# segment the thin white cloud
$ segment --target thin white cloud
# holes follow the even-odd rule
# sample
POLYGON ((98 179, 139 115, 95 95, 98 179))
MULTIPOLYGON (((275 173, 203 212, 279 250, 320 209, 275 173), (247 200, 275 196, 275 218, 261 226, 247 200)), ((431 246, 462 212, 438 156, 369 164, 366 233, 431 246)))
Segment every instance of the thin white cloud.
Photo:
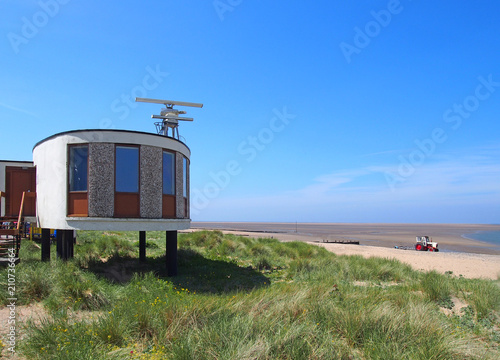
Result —
POLYGON ((19 108, 6 104, 0 102, 0 106, 14 111, 23 113, 37 118, 39 117, 35 114, 26 110, 19 108))
POLYGON ((376 152, 371 153, 361 154, 360 157, 371 157, 383 155, 388 155, 401 154, 409 152, 412 149, 397 149, 393 150, 389 150, 376 152))

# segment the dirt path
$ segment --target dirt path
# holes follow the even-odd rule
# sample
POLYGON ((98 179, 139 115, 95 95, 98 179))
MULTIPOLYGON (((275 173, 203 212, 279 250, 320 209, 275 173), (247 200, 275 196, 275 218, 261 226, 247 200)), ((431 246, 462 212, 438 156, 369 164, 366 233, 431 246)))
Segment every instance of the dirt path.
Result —
POLYGON ((12 345, 9 340, 14 332, 15 334, 15 338, 16 348, 23 339, 24 334, 23 330, 23 326, 29 318, 38 323, 47 317, 46 311, 41 304, 32 304, 27 306, 5 307, 0 309, 0 337, 4 346, 0 351, 1 355, 5 356, 10 359, 25 359, 8 350, 12 345), (11 326, 15 326, 15 330, 11 330, 11 326))

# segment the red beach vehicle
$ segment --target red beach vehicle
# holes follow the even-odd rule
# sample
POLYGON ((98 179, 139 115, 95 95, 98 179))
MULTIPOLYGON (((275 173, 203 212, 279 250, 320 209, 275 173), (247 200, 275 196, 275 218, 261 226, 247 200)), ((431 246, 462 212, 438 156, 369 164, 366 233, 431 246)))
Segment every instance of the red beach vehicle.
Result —
POLYGON ((435 251, 435 252, 439 251, 437 242, 433 242, 431 238, 428 236, 417 236, 416 239, 415 250, 420 251, 435 251))

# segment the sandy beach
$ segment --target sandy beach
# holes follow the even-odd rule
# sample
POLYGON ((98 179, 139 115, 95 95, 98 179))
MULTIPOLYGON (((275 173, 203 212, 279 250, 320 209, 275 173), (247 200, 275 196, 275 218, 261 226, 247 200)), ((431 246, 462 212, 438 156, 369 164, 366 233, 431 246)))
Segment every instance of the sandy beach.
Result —
POLYGON ((193 222, 191 230, 208 229, 218 229, 224 232, 243 236, 262 237, 272 237, 282 241, 302 241, 321 246, 339 255, 359 255, 367 258, 374 257, 393 258, 408 264, 415 269, 424 271, 435 270, 441 273, 452 271, 453 275, 471 278, 483 278, 496 280, 500 278, 500 247, 479 241, 463 238, 462 234, 469 234, 478 231, 500 231, 500 225, 429 224, 328 224, 262 223, 205 223, 193 222), (394 246, 414 246, 416 235, 426 235, 430 236, 439 243, 440 252, 419 252, 412 250, 395 249, 394 246), (359 241, 359 245, 336 244, 324 241, 354 240, 359 241))

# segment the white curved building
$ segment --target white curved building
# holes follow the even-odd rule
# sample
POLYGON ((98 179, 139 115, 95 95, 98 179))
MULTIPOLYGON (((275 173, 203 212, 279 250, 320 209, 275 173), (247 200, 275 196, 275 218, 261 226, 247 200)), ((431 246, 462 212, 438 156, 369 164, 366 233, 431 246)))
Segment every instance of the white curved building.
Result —
POLYGON ((139 247, 140 259, 145 261, 146 231, 166 231, 167 259, 168 275, 177 275, 177 230, 190 228, 189 203, 189 168, 190 150, 184 143, 173 137, 142 132, 121 130, 76 130, 56 134, 37 143, 33 149, 33 158, 36 169, 36 216, 38 227, 42 227, 42 260, 50 260, 50 229, 57 229, 57 252, 59 257, 67 259, 73 256, 74 230, 140 231, 139 247))
POLYGON ((36 144, 33 149, 33 160, 36 167, 37 218, 40 228, 68 230, 167 231, 187 229, 190 225, 189 212, 189 166, 190 150, 184 143, 174 138, 155 134, 134 131, 118 130, 77 130, 56 134, 45 139, 36 144))

